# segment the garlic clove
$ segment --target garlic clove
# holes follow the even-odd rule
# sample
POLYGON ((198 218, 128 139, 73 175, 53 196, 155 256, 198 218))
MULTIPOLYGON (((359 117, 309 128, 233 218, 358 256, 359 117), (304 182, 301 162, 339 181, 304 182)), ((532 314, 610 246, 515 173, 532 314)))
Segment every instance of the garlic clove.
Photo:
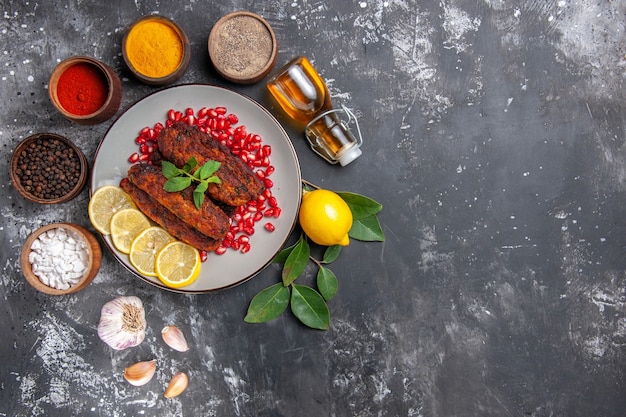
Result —
POLYGON ((156 371, 156 360, 149 361, 144 361, 136 363, 128 367, 124 371, 124 378, 131 384, 135 386, 141 386, 147 384, 151 380, 154 375, 156 371))
POLYGON ((179 395, 187 388, 188 382, 188 377, 186 373, 182 372, 177 372, 172 378, 169 383, 164 393, 165 398, 173 398, 179 395))
POLYGON ((184 335, 181 330, 177 327, 172 325, 168 325, 162 329, 162 337, 165 343, 172 348, 180 352, 185 352, 189 350, 189 347, 186 340, 184 335))

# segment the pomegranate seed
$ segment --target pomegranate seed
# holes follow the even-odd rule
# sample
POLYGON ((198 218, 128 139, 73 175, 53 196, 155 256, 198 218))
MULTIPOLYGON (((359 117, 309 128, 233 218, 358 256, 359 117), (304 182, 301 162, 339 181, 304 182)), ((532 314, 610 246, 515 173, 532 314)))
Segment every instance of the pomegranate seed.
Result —
POLYGON ((253 218, 255 222, 257 222, 261 220, 264 217, 263 214, 264 213, 258 212, 256 213, 255 214, 253 218))
POLYGON ((215 108, 215 112, 220 115, 223 115, 227 113, 227 111, 226 107, 222 106, 219 106, 215 108))
POLYGON ((274 166, 270 165, 268 166, 267 167, 265 173, 266 176, 270 176, 275 170, 274 166))
POLYGON ((138 162, 139 158, 139 154, 137 153, 133 153, 128 159, 128 160, 130 163, 134 163, 138 162))
POLYGON ((263 148, 263 152, 265 156, 270 156, 272 150, 270 145, 264 145, 263 148))
POLYGON ((264 227, 267 231, 271 232, 275 231, 275 226, 271 223, 269 222, 265 224, 264 227))
POLYGON ((274 214, 275 208, 269 208, 264 212, 264 216, 266 217, 270 217, 274 216, 274 214))
POLYGON ((239 243, 243 244, 248 243, 249 243, 249 237, 245 235, 241 235, 238 239, 239 243))
POLYGON ((244 229, 244 232, 249 235, 253 235, 255 230, 254 227, 248 227, 244 229))
POLYGON ((198 112, 198 116, 199 118, 203 118, 207 116, 208 109, 206 107, 202 107, 198 112))
POLYGON ((170 120, 175 120, 175 117, 176 113, 173 109, 169 109, 167 113, 167 118, 170 120))
POLYGON ((139 158, 140 161, 147 161, 149 159, 150 155, 146 154, 142 154, 144 155, 140 155, 139 158))
POLYGON ((252 246, 248 243, 246 243, 242 245, 241 249, 241 253, 245 253, 244 254, 250 251, 251 247, 252 246))
POLYGON ((274 210, 274 217, 276 218, 280 217, 281 213, 282 213, 282 209, 279 207, 275 207, 274 210))
POLYGON ((135 143, 139 145, 147 143, 146 142, 146 138, 142 137, 143 136, 139 136, 135 139, 135 143))
POLYGON ((194 112, 193 108, 186 108, 185 110, 185 114, 189 116, 190 115, 194 115, 195 111, 194 112))
POLYGON ((239 120, 238 117, 234 114, 231 113, 227 116, 229 121, 232 124, 237 124, 239 120))
POLYGON ((268 189, 273 187, 273 180, 272 182, 269 178, 265 178, 264 181, 265 187, 268 189))
POLYGON ((219 246, 215 251, 216 254, 218 255, 222 255, 226 253, 227 249, 227 248, 223 246, 219 246))
POLYGON ((207 252, 203 250, 199 251, 199 253, 201 262, 205 262, 207 260, 208 256, 207 252))

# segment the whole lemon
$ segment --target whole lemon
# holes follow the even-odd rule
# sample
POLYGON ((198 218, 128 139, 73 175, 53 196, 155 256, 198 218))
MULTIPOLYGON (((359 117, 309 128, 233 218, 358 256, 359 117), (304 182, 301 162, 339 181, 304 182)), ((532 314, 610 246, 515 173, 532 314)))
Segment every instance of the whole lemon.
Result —
POLYGON ((306 191, 303 196, 299 214, 299 222, 305 234, 314 242, 320 245, 327 246, 339 245, 343 246, 347 246, 349 242, 348 232, 352 226, 353 220, 352 214, 348 205, 341 197, 334 192, 322 189, 318 189, 313 191, 306 191))

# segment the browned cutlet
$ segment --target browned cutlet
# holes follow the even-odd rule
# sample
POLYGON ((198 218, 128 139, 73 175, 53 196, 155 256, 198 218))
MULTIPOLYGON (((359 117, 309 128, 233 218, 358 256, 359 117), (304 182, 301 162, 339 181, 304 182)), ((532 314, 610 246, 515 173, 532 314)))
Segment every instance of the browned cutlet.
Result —
POLYGON ((203 250, 208 252, 217 249, 221 243, 221 240, 217 240, 204 235, 186 223, 159 203, 148 194, 127 180, 121 182, 121 188, 128 193, 141 211, 152 220, 163 228, 176 238, 200 250, 203 250))
POLYGON ((212 160, 220 162, 221 166, 216 173, 220 180, 220 184, 209 184, 208 193, 214 200, 223 202, 232 206, 239 206, 257 198, 264 189, 264 184, 253 172, 242 159, 234 155, 228 148, 212 138, 209 134, 200 131, 195 127, 179 122, 162 130, 158 140, 159 149, 165 159, 170 161, 179 167, 184 166, 191 157, 195 158, 201 167, 205 162, 212 160))
POLYGON ((205 198, 200 209, 196 208, 193 199, 193 185, 180 192, 168 192, 163 189, 164 185, 167 180, 163 175, 160 168, 149 164, 135 164, 128 170, 128 179, 140 189, 147 193, 153 198, 183 221, 203 234, 215 239, 222 239, 230 229, 229 219, 223 211, 212 202, 209 198, 205 198))

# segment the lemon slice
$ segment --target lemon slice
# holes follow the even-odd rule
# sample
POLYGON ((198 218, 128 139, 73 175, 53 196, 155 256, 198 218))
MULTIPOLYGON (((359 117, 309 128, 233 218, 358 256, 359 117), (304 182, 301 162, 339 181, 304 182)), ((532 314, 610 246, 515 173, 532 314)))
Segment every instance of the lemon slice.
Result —
POLYGON ((157 254, 155 266, 157 276, 163 284, 171 288, 178 288, 186 286, 194 282, 199 275, 201 262, 198 250, 187 244, 179 241, 175 241, 168 244, 157 254))
POLYGON ((137 209, 132 208, 128 208, 116 212, 111 218, 110 224, 111 238, 114 245, 121 253, 129 254, 134 239, 144 230, 151 226, 150 222, 144 214, 137 209))
POLYGON ((130 248, 129 259, 132 265, 136 268, 138 272, 146 276, 156 276, 155 265, 156 257, 159 251, 167 244, 176 241, 167 231, 160 227, 156 226, 151 226, 141 232, 133 241, 130 248))
POLYGON ((101 233, 105 235, 110 234, 110 221, 112 216, 117 212, 123 209, 132 208, 137 208, 131 197, 119 187, 111 185, 106 185, 97 189, 93 194, 89 202, 88 209, 89 218, 94 228, 101 233))

